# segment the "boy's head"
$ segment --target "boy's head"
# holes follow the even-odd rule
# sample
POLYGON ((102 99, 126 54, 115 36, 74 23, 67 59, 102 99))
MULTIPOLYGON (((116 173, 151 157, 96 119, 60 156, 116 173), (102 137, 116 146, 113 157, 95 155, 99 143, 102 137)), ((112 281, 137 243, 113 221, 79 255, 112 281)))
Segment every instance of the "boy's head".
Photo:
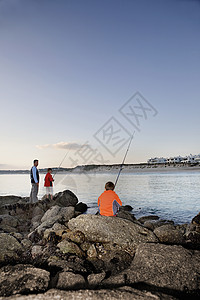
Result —
POLYGON ((53 171, 51 170, 53 169, 49 168, 48 167, 47 172, 51 173, 53 171))
POLYGON ((115 186, 114 183, 109 181, 109 183, 108 181, 105 185, 105 189, 108 190, 114 190, 115 186))

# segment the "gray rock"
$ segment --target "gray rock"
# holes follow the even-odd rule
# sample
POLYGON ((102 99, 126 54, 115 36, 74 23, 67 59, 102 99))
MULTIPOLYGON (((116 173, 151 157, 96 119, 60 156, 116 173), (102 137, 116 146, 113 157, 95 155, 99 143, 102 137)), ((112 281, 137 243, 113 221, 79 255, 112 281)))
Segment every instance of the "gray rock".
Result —
POLYGON ((33 258, 34 258, 38 256, 41 256, 42 255, 43 247, 39 245, 35 245, 32 247, 31 254, 33 258))
POLYGON ((50 273, 44 270, 36 268, 30 265, 17 265, 13 266, 6 266, 1 268, 0 271, 0 295, 3 296, 9 296, 13 294, 25 293, 32 292, 39 292, 44 291, 47 289, 50 277, 50 273))
POLYGON ((42 222, 42 224, 36 228, 36 229, 40 235, 41 234, 45 231, 45 229, 52 227, 55 223, 63 222, 67 222, 72 218, 74 217, 74 211, 75 213, 74 207, 70 206, 69 207, 65 207, 53 206, 45 213, 41 220, 42 222))
POLYGON ((5 214, 7 215, 0 215, 0 226, 6 225, 14 228, 18 226, 20 222, 19 222, 18 218, 12 216, 5 214))
POLYGON ((184 292, 185 290, 190 291, 197 291, 200 287, 200 279, 199 275, 200 271, 200 251, 191 251, 187 250, 181 246, 172 246, 160 244, 140 244, 137 249, 133 261, 131 265, 128 269, 123 272, 127 277, 127 283, 132 284, 141 282, 155 287, 164 288, 171 290, 179 291, 184 292))
POLYGON ((97 288, 95 287, 99 286, 106 276, 106 273, 104 272, 96 274, 90 274, 87 278, 88 284, 90 288, 97 288))
POLYGON ((173 297, 162 293, 155 292, 157 293, 146 291, 142 291, 135 289, 126 286, 121 288, 113 289, 90 290, 68 291, 53 289, 49 290, 43 294, 32 295, 24 296, 17 295, 7 298, 9 300, 56 300, 54 299, 61 300, 65 299, 78 300, 84 299, 91 300, 147 300, 177 300, 173 297))
POLYGON ((8 234, 4 233, 0 233, 0 263, 3 263, 6 259, 7 261, 12 260, 14 260, 19 259, 21 251, 22 252, 23 252, 23 248, 21 244, 18 242, 16 238, 8 234))
POLYGON ((138 219, 139 222, 143 224, 147 221, 158 220, 159 218, 160 217, 153 215, 149 215, 151 216, 144 216, 138 219))
POLYGON ((125 274, 117 274, 113 276, 111 276, 108 278, 103 280, 100 284, 102 287, 107 288, 112 288, 114 286, 125 286, 126 284, 126 278, 125 274))
POLYGON ((24 239, 21 241, 21 245, 26 249, 27 249, 31 248, 32 244, 30 240, 26 239, 24 239))
POLYGON ((143 242, 157 242, 158 240, 156 236, 149 230, 140 225, 134 223, 130 221, 119 218, 113 217, 109 217, 94 215, 81 215, 76 218, 72 219, 68 222, 68 227, 73 231, 79 231, 83 232, 86 238, 89 242, 98 243, 96 242, 104 243, 108 245, 110 250, 124 250, 128 252, 133 255, 138 245, 143 242))
POLYGON ((117 217, 124 219, 126 219, 130 221, 135 221, 136 219, 133 214, 132 214, 128 211, 124 210, 120 210, 117 215, 117 217))
POLYGON ((78 257, 74 257, 70 256, 71 257, 67 259, 69 260, 64 259, 60 259, 60 258, 56 256, 52 256, 48 258, 48 266, 52 268, 56 268, 54 267, 61 269, 66 272, 83 273, 88 273, 88 271, 85 267, 85 261, 83 260, 78 257))
POLYGON ((126 206, 121 206, 119 209, 119 211, 128 211, 129 212, 133 210, 133 207, 129 205, 124 205, 126 206))
POLYGON ((75 206, 75 211, 83 213, 86 212, 88 207, 87 204, 80 202, 75 206))
POLYGON ((143 225, 145 225, 143 226, 153 231, 156 227, 154 222, 150 221, 145 221, 143 225))
POLYGON ((154 233, 158 238, 161 243, 174 244, 184 244, 185 242, 184 233, 180 230, 176 229, 176 227, 172 225, 168 224, 159 227, 154 230, 154 233))
POLYGON ((59 248, 61 252, 65 254, 68 253, 75 254, 80 257, 84 257, 84 253, 79 247, 79 246, 72 242, 66 241, 68 240, 63 240, 62 242, 58 243, 57 247, 59 248))
POLYGON ((75 274, 71 272, 61 272, 58 277, 57 288, 67 290, 76 290, 87 287, 86 286, 86 283, 84 277, 78 274, 75 274))
POLYGON ((65 190, 65 191, 57 193, 56 195, 55 193, 53 200, 54 198, 54 202, 55 204, 53 205, 58 205, 64 207, 71 206, 75 207, 78 202, 78 199, 74 193, 69 190, 65 190))
POLYGON ((48 220, 53 218, 58 217, 60 209, 61 209, 61 207, 57 205, 54 205, 56 206, 52 206, 49 210, 47 210, 41 219, 41 221, 42 223, 48 221, 48 220))
POLYGON ((8 196, 0 196, 0 202, 1 206, 7 205, 14 204, 21 200, 23 198, 19 196, 10 195, 8 196))

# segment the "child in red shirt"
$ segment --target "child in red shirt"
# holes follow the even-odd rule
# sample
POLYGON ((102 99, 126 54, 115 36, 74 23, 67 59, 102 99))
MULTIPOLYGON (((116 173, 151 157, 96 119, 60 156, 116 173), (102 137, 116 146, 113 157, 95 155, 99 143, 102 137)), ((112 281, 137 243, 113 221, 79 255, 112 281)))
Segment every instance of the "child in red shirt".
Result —
POLYGON ((122 203, 118 196, 114 191, 114 187, 115 187, 114 183, 110 182, 107 182, 105 185, 105 190, 100 196, 98 199, 98 207, 100 214, 100 215, 109 216, 115 216, 118 211, 120 206, 122 206, 122 203))
POLYGON ((46 195, 47 199, 50 194, 50 196, 52 201, 53 197, 53 182, 54 180, 51 174, 52 173, 52 169, 50 168, 48 168, 47 171, 47 173, 45 177, 45 181, 44 185, 46 188, 46 195))

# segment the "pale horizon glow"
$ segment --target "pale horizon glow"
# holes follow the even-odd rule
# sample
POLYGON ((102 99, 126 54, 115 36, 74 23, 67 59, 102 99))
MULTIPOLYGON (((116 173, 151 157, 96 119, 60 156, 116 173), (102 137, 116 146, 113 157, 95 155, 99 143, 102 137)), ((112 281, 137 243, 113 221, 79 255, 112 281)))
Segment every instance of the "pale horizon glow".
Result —
MULTIPOLYGON (((157 0, 74 0, 61 0, 57 1, 49 0, 38 1, 34 0, 0 0, 0 95, 1 149, 0 170, 17 169, 30 169, 33 159, 39 159, 39 168, 57 167, 66 155, 62 167, 72 167, 76 165, 106 163, 110 164, 121 163, 128 145, 128 136, 134 133, 134 138, 127 156, 126 163, 142 163, 153 157, 162 157, 183 156, 200 153, 200 142, 198 138, 200 102, 199 80, 200 76, 200 1, 176 0, 161 1, 157 0), (141 126, 139 131, 140 124, 133 124, 123 114, 122 109, 137 92, 146 100, 147 110, 142 112, 138 107, 140 102, 135 102, 141 126), (117 141, 110 146, 107 132, 103 131, 108 121, 123 127, 122 146, 117 141), (98 140, 105 137, 104 145, 98 140)), ((129 103, 126 108, 130 109, 129 103)))

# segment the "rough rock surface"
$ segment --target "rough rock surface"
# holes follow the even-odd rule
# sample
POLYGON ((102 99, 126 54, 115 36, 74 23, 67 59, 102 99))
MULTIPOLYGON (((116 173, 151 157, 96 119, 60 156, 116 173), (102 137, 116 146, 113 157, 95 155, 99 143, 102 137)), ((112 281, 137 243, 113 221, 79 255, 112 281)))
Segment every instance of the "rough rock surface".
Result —
POLYGON ((83 232, 87 240, 91 242, 99 242, 109 244, 109 249, 116 249, 125 250, 133 255, 138 245, 143 242, 157 242, 158 240, 154 234, 149 230, 141 226, 130 221, 119 218, 113 217, 109 217, 94 215, 81 215, 74 219, 71 219, 68 223, 68 227, 73 231, 79 231, 83 232))
POLYGON ((127 276, 127 280, 130 284, 142 282, 149 285, 176 291, 195 291, 200 289, 200 251, 191 251, 186 249, 181 246, 172 246, 160 244, 140 244, 137 249, 135 256, 130 267, 124 272, 127 276))
POLYGON ((74 193, 69 190, 65 190, 65 191, 57 193, 56 195, 55 193, 53 200, 54 198, 54 205, 58 205, 64 207, 70 206, 74 206, 75 207, 78 202, 78 198, 76 197, 74 193))
POLYGON ((56 300, 54 299, 61 300, 67 299, 74 300, 80 300, 84 299, 89 300, 174 300, 177 299, 171 296, 160 293, 155 293, 147 291, 140 291, 130 287, 125 287, 120 288, 107 290, 103 289, 99 290, 87 290, 71 291, 67 291, 52 289, 43 294, 31 295, 25 296, 15 295, 17 296, 8 297, 7 300, 56 300))
POLYGON ((67 222, 72 218, 74 217, 74 213, 75 213, 74 207, 71 206, 67 207, 61 207, 57 205, 56 206, 52 206, 44 215, 41 220, 42 223, 36 228, 37 232, 40 234, 45 231, 45 229, 52 227, 55 223, 60 222, 67 222))
POLYGON ((185 242, 185 240, 183 232, 180 231, 182 230, 175 229, 177 228, 173 225, 169 224, 165 225, 163 225, 159 227, 154 230, 154 233, 158 238, 161 243, 174 244, 184 244, 185 242))
POLYGON ((76 290, 87 287, 86 286, 86 283, 84 277, 79 274, 75 274, 71 272, 61 272, 58 277, 57 288, 67 290, 76 290))
POLYGON ((9 295, 21 293, 21 294, 31 292, 39 292, 44 291, 47 289, 49 282, 50 276, 49 272, 46 271, 41 269, 36 268, 30 265, 16 265, 14 266, 6 266, 1 268, 0 271, 0 295, 3 296, 9 296, 9 295))
POLYGON ((4 233, 0 233, 0 264, 5 262, 6 260, 8 261, 18 259, 20 254, 23 250, 23 246, 18 242, 16 238, 8 234, 4 233))

